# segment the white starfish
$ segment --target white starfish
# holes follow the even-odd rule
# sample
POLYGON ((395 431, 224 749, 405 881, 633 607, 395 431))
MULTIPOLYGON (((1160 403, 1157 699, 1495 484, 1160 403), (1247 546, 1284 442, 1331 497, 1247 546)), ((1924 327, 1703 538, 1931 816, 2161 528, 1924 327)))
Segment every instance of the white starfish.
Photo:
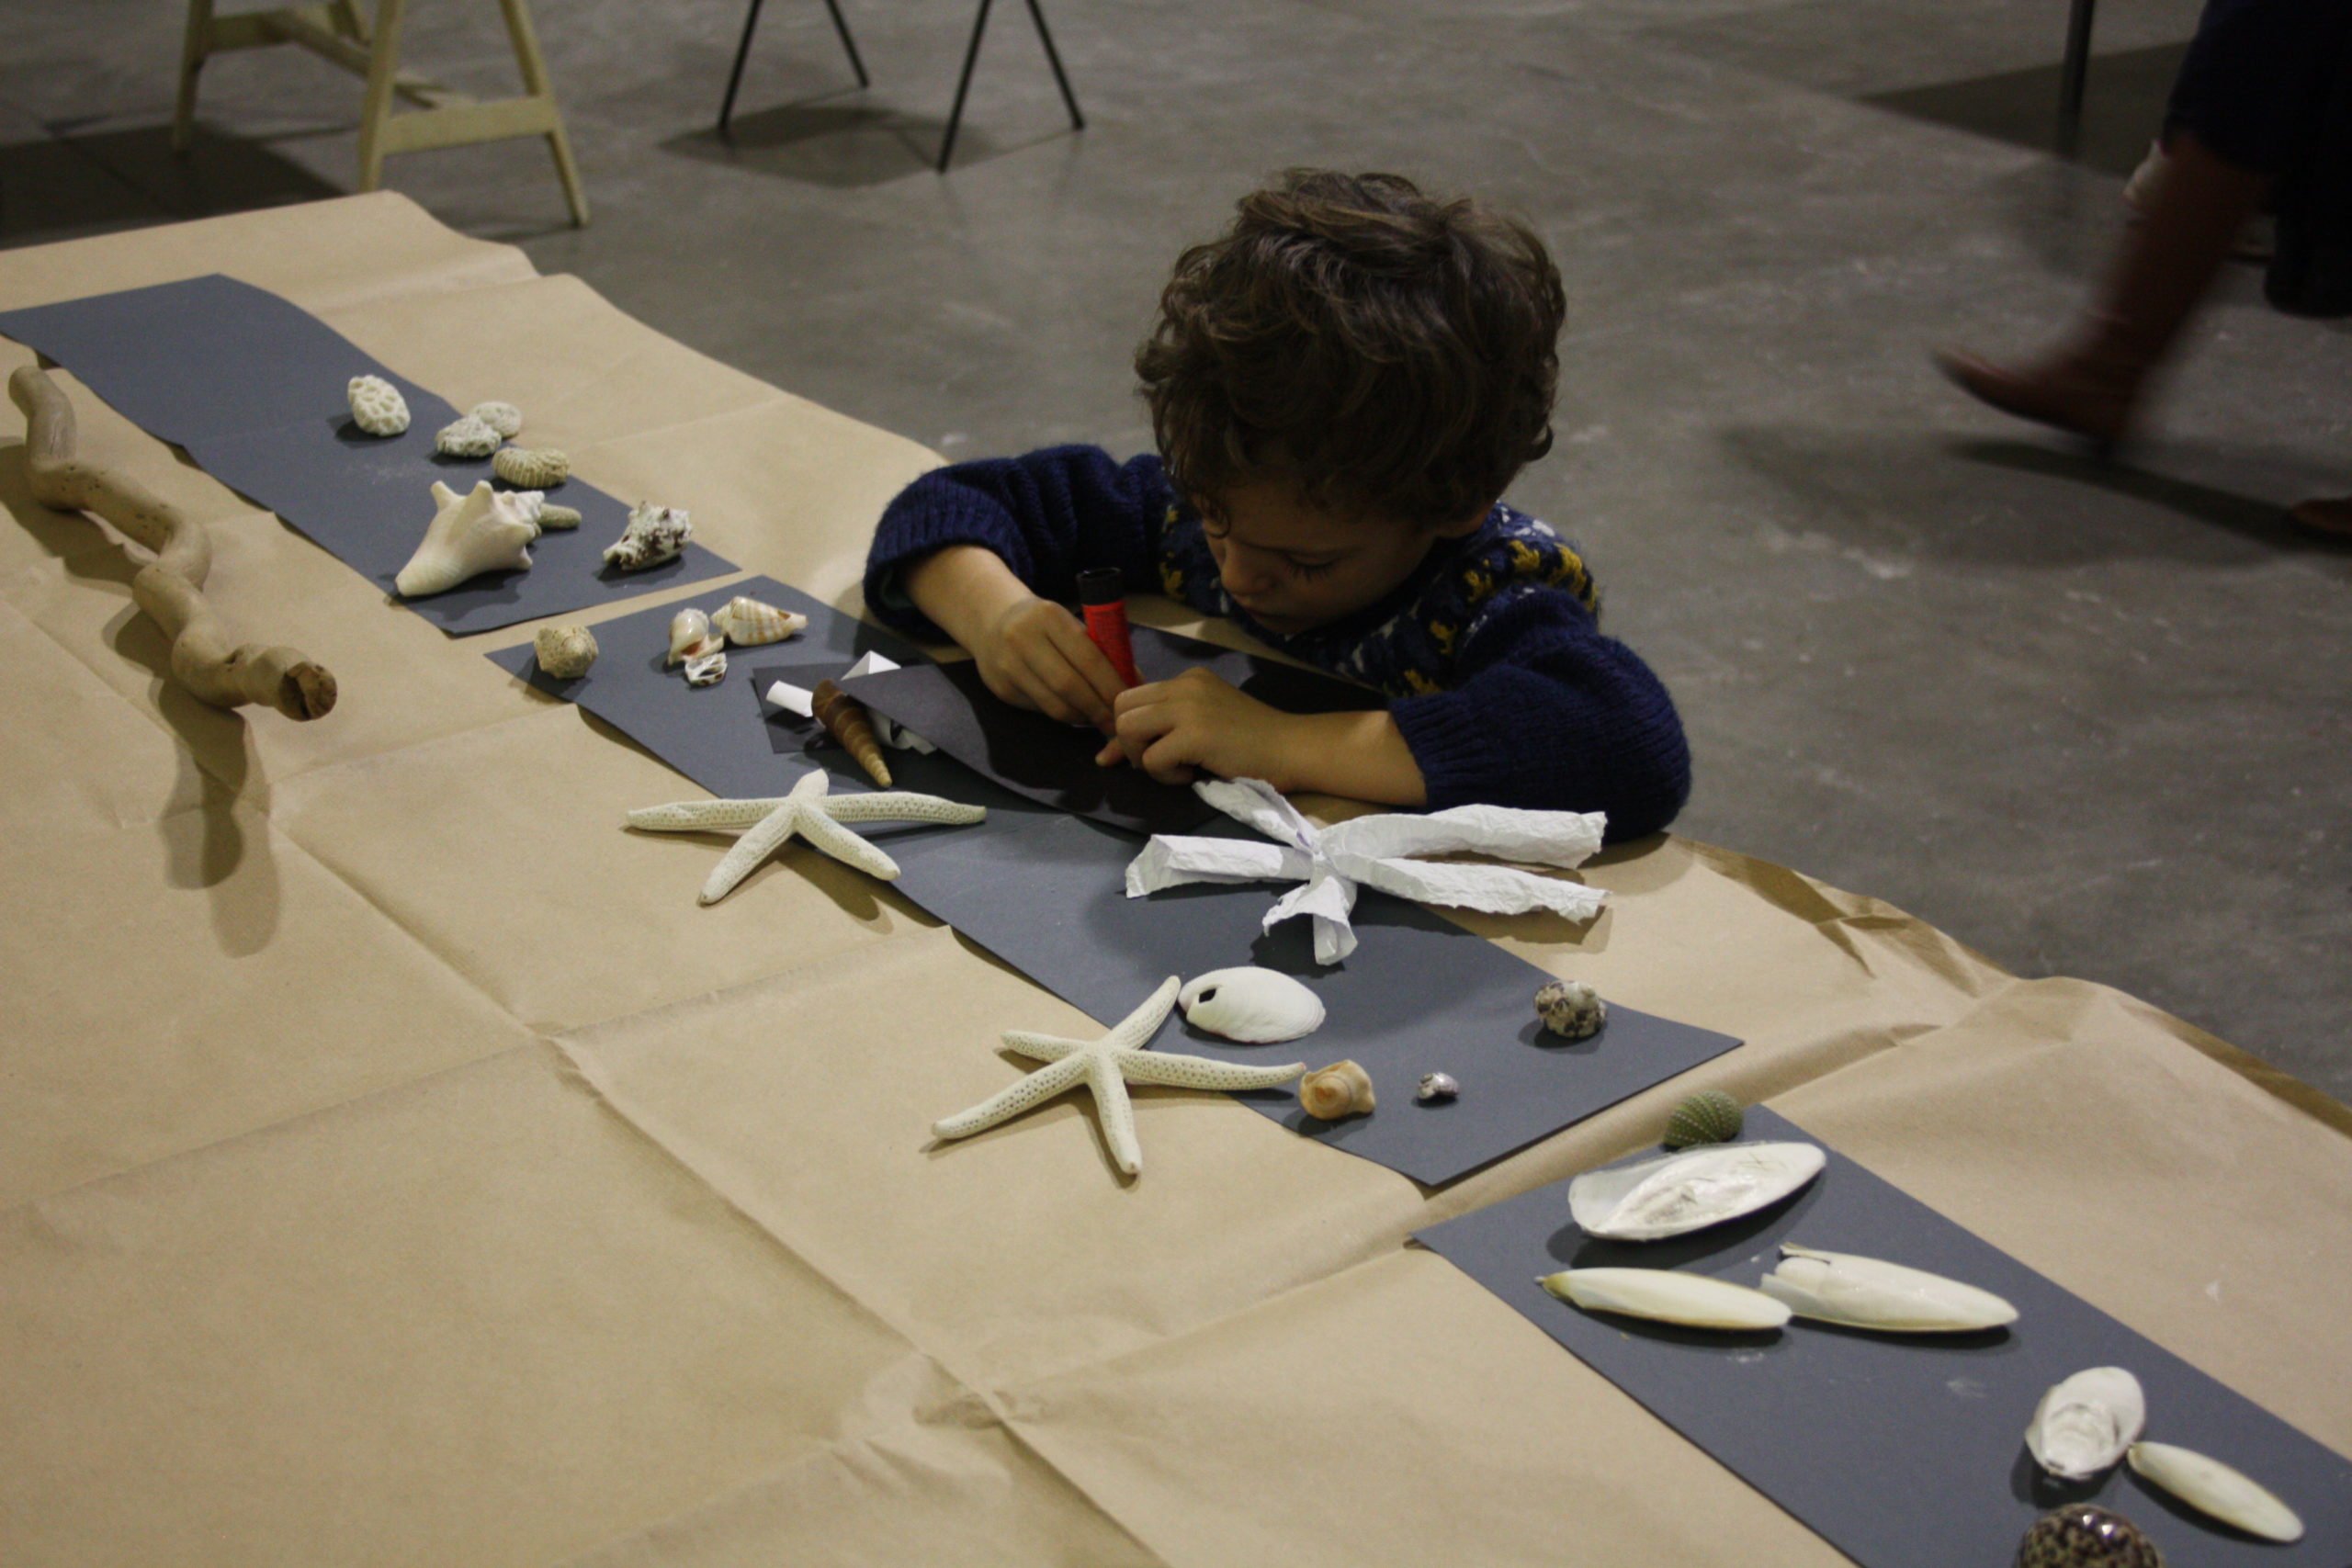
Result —
POLYGON ((1294 881, 1301 884, 1280 897, 1261 922, 1264 930, 1297 914, 1312 916, 1315 960, 1327 966, 1346 958, 1358 942, 1350 919, 1359 883, 1406 898, 1509 915, 1547 908, 1578 920, 1592 918, 1606 898, 1605 891, 1509 867, 1431 862, 1410 857, 1466 852, 1571 868, 1600 849, 1605 814, 1468 806, 1429 814, 1376 813, 1318 829, 1263 780, 1196 782, 1194 791, 1202 799, 1275 842, 1155 834, 1126 869, 1125 890, 1130 898, 1193 882, 1294 881))
POLYGON ((821 768, 811 771, 784 797, 675 803, 629 811, 627 820, 630 827, 655 831, 700 831, 729 829, 746 829, 703 885, 698 902, 708 906, 726 896, 762 862, 796 833, 819 851, 882 880, 896 880, 900 871, 885 852, 840 824, 883 820, 902 820, 962 825, 985 819, 986 807, 963 805, 933 795, 899 791, 830 796, 828 773, 821 768))
POLYGON ((1194 1055, 1152 1051, 1145 1048, 1175 1003, 1182 981, 1171 976, 1141 1005, 1104 1035, 1089 1042, 1015 1031, 1003 1033, 1003 1043, 1019 1054, 1049 1063, 976 1107, 933 1123, 933 1134, 943 1139, 958 1139, 1010 1120, 1083 1081, 1094 1094, 1106 1141, 1118 1169, 1130 1176, 1139 1173, 1141 1155, 1126 1085, 1128 1081, 1218 1091, 1277 1087, 1304 1074, 1304 1063, 1253 1067, 1194 1055))

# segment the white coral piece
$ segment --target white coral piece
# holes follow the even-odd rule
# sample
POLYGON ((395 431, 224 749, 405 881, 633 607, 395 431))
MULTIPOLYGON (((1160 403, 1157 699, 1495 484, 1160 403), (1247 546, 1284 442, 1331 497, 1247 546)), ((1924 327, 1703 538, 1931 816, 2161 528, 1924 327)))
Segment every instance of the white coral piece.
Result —
POLYGON ((604 560, 624 571, 642 570, 676 557, 693 534, 687 512, 682 509, 662 507, 648 502, 633 508, 622 536, 602 553, 604 560))
POLYGON ((570 680, 584 674, 596 660, 600 649, 590 628, 575 624, 557 624, 540 627, 534 638, 535 656, 538 668, 552 678, 570 680))
POLYGON ((446 456, 468 458, 488 457, 499 449, 503 438, 496 429, 475 417, 469 415, 442 427, 435 438, 436 450, 446 456))
POLYGON ((501 479, 518 489, 547 490, 561 484, 570 477, 569 457, 561 451, 549 448, 528 448, 509 446, 499 449, 492 458, 493 472, 501 479))
POLYGON ((401 392, 388 381, 372 374, 352 378, 347 386, 347 399, 353 421, 367 434, 380 436, 393 436, 404 433, 411 424, 411 413, 401 392))
POLYGON ((478 403, 466 417, 478 421, 490 427, 503 438, 511 439, 520 434, 524 419, 519 409, 511 403, 492 400, 478 403))
POLYGON ((581 513, 575 509, 552 503, 543 503, 537 519, 543 529, 550 531, 573 529, 578 527, 582 520, 581 513))
POLYGON ((481 481, 463 498, 437 480, 431 489, 437 510, 417 550, 395 579, 395 589, 404 597, 419 597, 445 592, 479 574, 491 570, 528 569, 532 563, 528 547, 540 532, 527 513, 527 504, 512 493, 495 491, 487 481, 481 481))

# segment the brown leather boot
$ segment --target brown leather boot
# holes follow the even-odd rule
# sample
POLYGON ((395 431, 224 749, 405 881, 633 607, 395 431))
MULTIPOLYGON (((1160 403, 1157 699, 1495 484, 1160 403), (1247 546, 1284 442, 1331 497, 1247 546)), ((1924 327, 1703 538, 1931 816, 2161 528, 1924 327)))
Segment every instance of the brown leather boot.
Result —
POLYGON ((2128 231, 2091 309, 2057 349, 2022 367, 2004 367, 1960 351, 1939 354, 1937 364, 1955 383, 1993 408, 2088 438, 2104 452, 2127 436, 2154 372, 2206 294, 2243 226, 2266 200, 2273 179, 2222 162, 2185 130, 2173 137, 2159 181, 2148 198, 2145 221, 2128 231))

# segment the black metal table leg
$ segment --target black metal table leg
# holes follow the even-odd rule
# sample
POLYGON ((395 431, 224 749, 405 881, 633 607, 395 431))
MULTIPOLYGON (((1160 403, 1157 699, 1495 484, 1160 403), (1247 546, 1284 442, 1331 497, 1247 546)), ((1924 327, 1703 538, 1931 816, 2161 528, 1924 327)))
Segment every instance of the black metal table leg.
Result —
POLYGON ((945 130, 937 167, 943 175, 948 168, 990 7, 991 0, 980 0, 950 115, 945 130))
POLYGON ((840 39, 847 53, 861 89, 870 85, 869 78, 837 0, 826 0, 826 5, 840 39))
POLYGON ((2071 0, 2062 74, 2058 125, 2058 151, 2070 156, 2078 146, 2096 0, 2071 0))
POLYGON ((1069 113, 1074 130, 1084 130, 1085 122, 1064 69, 1042 11, 1039 0, 1026 0, 1027 6, 1043 44, 1056 80, 1069 113))
POLYGON ((731 116, 763 1, 751 0, 746 18, 723 98, 718 130, 722 139, 729 137, 731 116))

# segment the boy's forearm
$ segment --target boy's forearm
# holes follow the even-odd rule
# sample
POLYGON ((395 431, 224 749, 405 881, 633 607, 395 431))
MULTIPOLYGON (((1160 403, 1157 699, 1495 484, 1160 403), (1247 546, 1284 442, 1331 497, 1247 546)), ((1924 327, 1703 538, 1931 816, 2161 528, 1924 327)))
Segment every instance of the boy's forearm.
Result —
POLYGON ((1394 718, 1385 710, 1285 716, 1285 747, 1291 757, 1290 777, 1283 786, 1379 804, 1418 807, 1427 803, 1427 784, 1420 769, 1394 718))
POLYGON ((962 648, 973 649, 980 634, 1012 604, 1031 596, 1030 591, 999 555, 981 545, 959 544, 944 547, 905 569, 902 584, 910 602, 962 648))

